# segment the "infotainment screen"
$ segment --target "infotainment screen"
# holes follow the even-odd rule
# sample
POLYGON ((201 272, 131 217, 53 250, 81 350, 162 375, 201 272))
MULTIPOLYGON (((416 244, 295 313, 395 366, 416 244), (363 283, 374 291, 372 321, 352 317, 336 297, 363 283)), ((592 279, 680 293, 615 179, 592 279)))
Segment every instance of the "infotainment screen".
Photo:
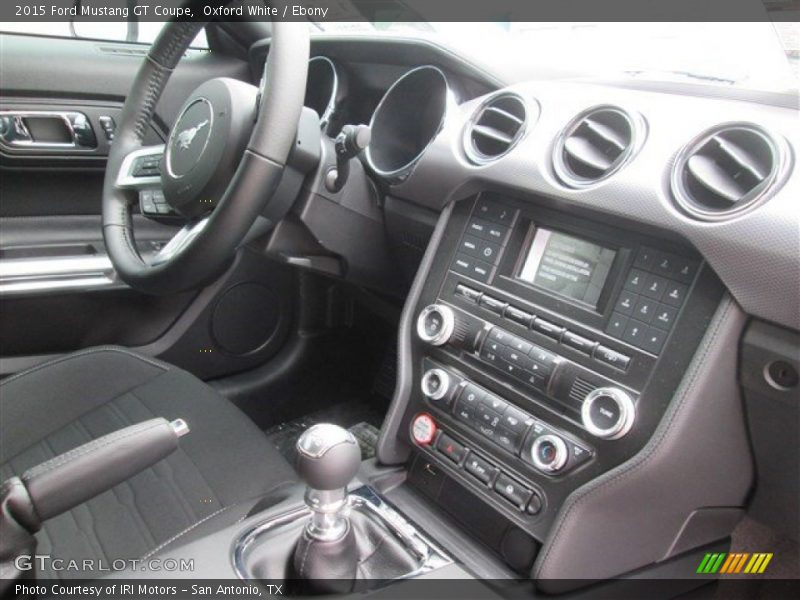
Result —
POLYGON ((521 269, 517 277, 524 281, 595 308, 615 257, 616 251, 582 239, 540 227, 536 231, 521 269))

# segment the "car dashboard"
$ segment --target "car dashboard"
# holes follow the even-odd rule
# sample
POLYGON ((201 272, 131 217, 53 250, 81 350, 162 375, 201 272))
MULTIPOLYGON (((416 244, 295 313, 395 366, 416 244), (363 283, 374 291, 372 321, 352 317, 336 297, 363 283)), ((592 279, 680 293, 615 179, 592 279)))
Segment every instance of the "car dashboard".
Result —
MULTIPOLYGON (((609 578, 725 536, 742 512, 755 478, 747 434, 753 438, 756 469, 774 461, 768 422, 794 415, 782 401, 791 393, 781 366, 793 361, 784 340, 800 327, 797 284, 800 217, 795 202, 800 185, 794 170, 797 109, 789 95, 751 93, 692 84, 546 79, 501 83, 487 71, 432 43, 400 40, 321 37, 313 42, 306 104, 320 115, 324 135, 322 164, 294 212, 292 234, 303 228, 320 247, 298 263, 386 294, 406 297, 399 333, 397 387, 377 448, 382 464, 407 464, 410 484, 476 535, 512 568, 540 579, 609 578), (345 123, 369 123, 373 137, 344 190, 333 192, 323 182, 333 163, 332 140, 345 123), (592 559, 592 548, 638 544, 637 535, 648 540, 638 557, 621 551, 602 564, 592 559), (743 388, 749 418, 737 400, 743 388)), ((794 512, 782 477, 762 471, 754 505, 785 516, 794 512)), ((267 43, 251 50, 253 76, 260 72, 267 43)), ((278 227, 274 244, 284 259, 294 251, 278 227)))

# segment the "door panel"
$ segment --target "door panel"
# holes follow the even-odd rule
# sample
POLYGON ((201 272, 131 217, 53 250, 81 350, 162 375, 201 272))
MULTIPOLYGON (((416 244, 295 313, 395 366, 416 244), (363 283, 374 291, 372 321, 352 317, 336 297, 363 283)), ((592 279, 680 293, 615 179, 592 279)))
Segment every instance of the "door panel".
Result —
MULTIPOLYGON (((204 378, 216 377, 255 366, 279 350, 290 324, 293 278, 285 269, 269 264, 253 253, 238 257, 224 276, 203 290, 161 297, 143 295, 129 288, 115 276, 104 250, 100 213, 105 160, 114 137, 105 130, 109 120, 116 125, 126 95, 145 52, 146 45, 0 34, 0 119, 6 118, 5 127, 20 115, 34 113, 34 120, 22 123, 49 143, 43 147, 10 143, 15 137, 0 139, 0 377, 59 354, 99 344, 122 344, 176 363, 204 378), (65 113, 82 115, 95 138, 95 145, 57 143, 70 141, 57 119, 46 119, 65 113)), ((191 49, 174 73, 159 104, 146 143, 162 143, 181 105, 196 86, 212 77, 225 76, 247 80, 250 69, 245 61, 191 49)), ((180 223, 160 224, 137 214, 135 218, 136 243, 141 252, 153 252, 174 235, 180 223)))

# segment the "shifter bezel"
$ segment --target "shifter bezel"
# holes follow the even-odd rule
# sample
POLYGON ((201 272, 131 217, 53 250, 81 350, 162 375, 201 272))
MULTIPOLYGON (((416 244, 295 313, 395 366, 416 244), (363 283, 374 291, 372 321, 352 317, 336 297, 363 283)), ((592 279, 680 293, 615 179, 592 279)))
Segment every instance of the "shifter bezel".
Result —
MULTIPOLYGON (((413 578, 453 564, 453 559, 438 546, 420 531, 418 527, 379 495, 374 489, 367 485, 362 485, 348 494, 346 511, 359 511, 377 519, 392 534, 402 543, 419 564, 414 570, 396 577, 388 582, 413 578)), ((247 561, 248 550, 261 543, 268 543, 270 537, 277 534, 279 530, 296 524, 299 520, 311 517, 311 511, 304 505, 289 510, 259 523, 241 533, 233 545, 232 562, 236 576, 245 581, 256 581, 260 578, 250 571, 247 561)), ((385 580, 375 581, 375 588, 389 585, 385 580)))

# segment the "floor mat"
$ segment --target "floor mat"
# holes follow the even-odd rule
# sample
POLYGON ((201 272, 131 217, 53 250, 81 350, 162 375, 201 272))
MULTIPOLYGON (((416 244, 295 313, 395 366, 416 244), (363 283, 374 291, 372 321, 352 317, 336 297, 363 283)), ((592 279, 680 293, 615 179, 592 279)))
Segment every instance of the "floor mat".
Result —
POLYGON ((379 429, 384 417, 384 413, 370 403, 364 402, 346 402, 331 406, 294 420, 271 427, 265 431, 266 436, 278 451, 293 465, 295 460, 295 447, 297 440, 303 432, 311 426, 318 423, 333 423, 351 431, 356 438, 361 448, 363 459, 374 458, 379 429))

